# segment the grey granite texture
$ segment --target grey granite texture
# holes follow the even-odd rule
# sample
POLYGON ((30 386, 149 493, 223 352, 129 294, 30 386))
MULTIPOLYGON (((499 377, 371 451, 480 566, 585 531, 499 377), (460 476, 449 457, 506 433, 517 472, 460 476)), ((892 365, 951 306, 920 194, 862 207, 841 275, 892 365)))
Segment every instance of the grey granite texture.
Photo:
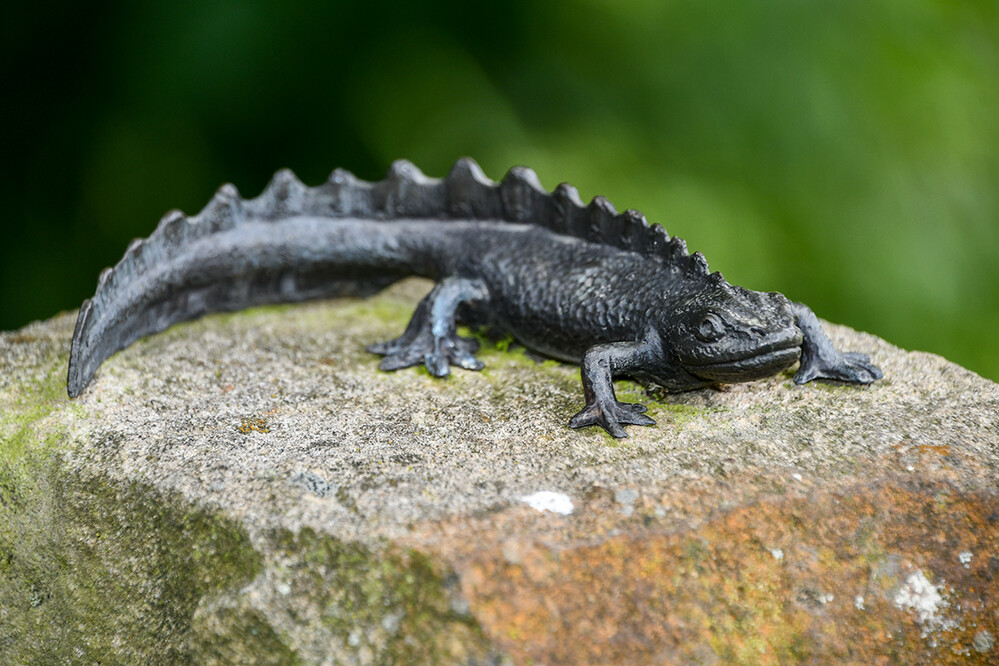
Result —
POLYGON ((630 382, 617 383, 621 400, 643 398, 658 426, 632 429, 622 443, 595 429, 572 431, 565 423, 579 408, 578 367, 531 358, 515 346, 484 344, 482 373, 457 370, 443 382, 419 368, 384 374, 364 344, 397 336, 428 283, 410 279, 373 298, 262 308, 178 326, 111 357, 80 399, 65 398, 64 377, 72 313, 0 337, 0 663, 103 659, 112 664, 155 656, 169 662, 350 663, 581 663, 763 663, 773 659, 995 659, 999 503, 999 386, 932 354, 903 351, 875 337, 827 324, 836 347, 867 352, 887 376, 870 387, 791 383, 792 371, 758 382, 670 395, 651 393, 630 382), (620 592, 647 579, 657 581, 655 597, 639 601, 620 592), (538 492, 550 492, 564 511, 536 511, 538 492), (684 585, 669 576, 714 562, 684 585), (824 628, 831 620, 846 626, 832 637, 824 628), (752 580, 771 590, 757 596, 752 580))

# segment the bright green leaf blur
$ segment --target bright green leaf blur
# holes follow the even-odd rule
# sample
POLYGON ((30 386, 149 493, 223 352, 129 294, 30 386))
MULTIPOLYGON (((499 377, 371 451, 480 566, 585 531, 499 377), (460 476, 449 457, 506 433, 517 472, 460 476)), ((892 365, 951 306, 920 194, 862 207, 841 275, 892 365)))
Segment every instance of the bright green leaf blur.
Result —
POLYGON ((98 270, 117 261, 130 237, 147 235, 168 208, 197 212, 221 182, 232 181, 248 196, 256 195, 277 168, 289 166, 314 185, 339 165, 378 179, 394 158, 409 158, 431 175, 443 175, 458 156, 471 155, 496 180, 515 163, 532 166, 549 189, 566 179, 586 197, 603 193, 620 208, 637 208, 700 251, 731 281, 751 288, 781 291, 812 306, 820 316, 879 334, 900 346, 933 351, 999 380, 999 4, 909 0, 814 2, 542 2, 230 2, 177 0, 170 2, 69 3, 14 10, 2 50, 8 85, 3 163, 5 243, 0 253, 0 328, 8 329, 77 305, 94 291, 98 270))

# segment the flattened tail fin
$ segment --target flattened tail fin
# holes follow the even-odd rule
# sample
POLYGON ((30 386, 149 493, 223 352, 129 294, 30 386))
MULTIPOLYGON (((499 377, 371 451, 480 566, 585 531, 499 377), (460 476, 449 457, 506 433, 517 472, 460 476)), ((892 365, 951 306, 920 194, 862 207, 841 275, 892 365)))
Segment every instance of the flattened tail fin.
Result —
POLYGON ((87 370, 84 358, 83 346, 84 334, 92 309, 92 299, 87 299, 81 305, 75 327, 72 341, 68 367, 67 386, 67 392, 70 398, 76 398, 89 383, 97 369, 95 368, 87 370))
MULTIPOLYGON (((140 280, 117 292, 105 292, 103 300, 89 299, 81 306, 71 346, 67 379, 67 393, 72 398, 79 396, 92 380, 104 361, 141 338, 163 331, 175 324, 196 319, 210 313, 239 311, 254 306, 348 296, 369 296, 397 281, 409 273, 387 271, 378 275, 370 275, 328 264, 312 264, 302 267, 281 263, 273 263, 258 270, 247 269, 246 252, 238 252, 239 256, 227 255, 220 258, 223 262, 236 259, 225 266, 226 272, 199 272, 205 262, 205 255, 195 255, 175 261, 170 272, 160 281, 140 280)), ((275 258, 282 262, 285 253, 276 253, 275 258)))

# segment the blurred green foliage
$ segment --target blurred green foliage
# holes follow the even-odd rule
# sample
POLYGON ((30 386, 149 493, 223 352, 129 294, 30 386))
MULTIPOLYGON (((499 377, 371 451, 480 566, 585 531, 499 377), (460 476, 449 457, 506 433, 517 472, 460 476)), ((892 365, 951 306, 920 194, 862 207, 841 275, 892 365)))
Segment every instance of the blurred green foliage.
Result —
POLYGON ((999 380, 999 5, 995 1, 841 0, 834 3, 636 0, 565 2, 292 2, 181 0, 139 3, 95 2, 22 5, 7 11, 3 58, 7 104, 2 169, 4 243, 0 253, 0 330, 77 306, 95 287, 98 270, 117 261, 131 237, 147 235, 168 208, 197 212, 221 182, 232 181, 247 195, 255 195, 278 167, 292 167, 309 184, 321 182, 336 165, 376 180, 394 158, 407 157, 431 175, 443 175, 458 156, 473 155, 496 180, 515 163, 533 166, 548 189, 566 179, 587 198, 602 193, 621 208, 636 207, 699 250, 732 281, 754 289, 779 290, 810 305, 823 317, 876 333, 901 346, 937 352, 999 380))

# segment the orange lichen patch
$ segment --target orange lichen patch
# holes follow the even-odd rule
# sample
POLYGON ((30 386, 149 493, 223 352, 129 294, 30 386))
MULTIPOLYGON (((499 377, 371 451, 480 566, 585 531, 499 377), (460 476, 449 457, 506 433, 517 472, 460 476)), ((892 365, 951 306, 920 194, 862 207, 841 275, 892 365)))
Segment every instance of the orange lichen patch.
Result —
POLYGON ((240 433, 248 434, 252 432, 269 433, 270 431, 266 419, 262 418, 255 418, 251 419, 243 419, 241 425, 236 428, 240 433))
POLYGON ((920 454, 933 453, 937 454, 941 456, 946 456, 951 454, 951 447, 947 445, 917 445, 917 450, 920 454))
MULTIPOLYGON (((469 521, 461 529, 451 524, 445 533, 461 535, 464 546, 452 541, 448 547, 475 619, 497 646, 520 663, 704 663, 769 664, 816 660, 855 663, 994 663, 997 648, 981 651, 984 636, 999 637, 999 499, 992 495, 957 492, 946 484, 925 482, 853 488, 848 491, 817 490, 804 497, 786 496, 745 504, 685 529, 668 531, 653 524, 618 533, 609 529, 583 539, 560 539, 555 531, 511 534, 505 521, 469 521)), ((604 510, 584 502, 576 514, 604 510)), ((542 517, 536 520, 569 523, 576 518, 542 517)))

